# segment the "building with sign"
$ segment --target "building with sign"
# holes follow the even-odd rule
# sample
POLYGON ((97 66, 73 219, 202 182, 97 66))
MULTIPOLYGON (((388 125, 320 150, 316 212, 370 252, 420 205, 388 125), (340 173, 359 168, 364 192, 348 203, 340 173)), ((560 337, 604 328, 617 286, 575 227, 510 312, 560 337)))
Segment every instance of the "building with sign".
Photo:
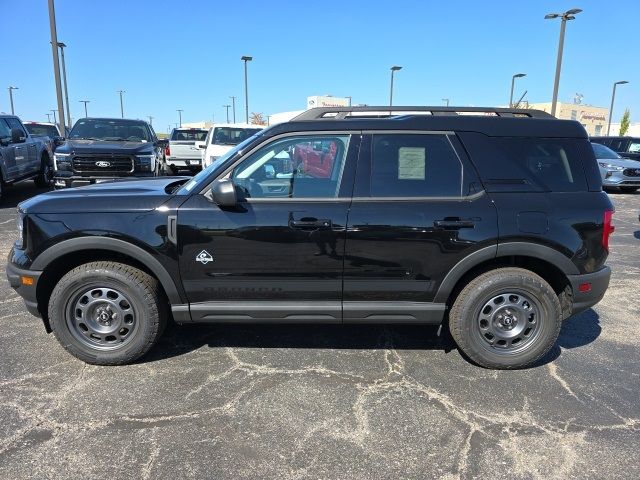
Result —
POLYGON ((313 96, 307 97, 307 109, 319 107, 347 107, 351 105, 351 97, 336 97, 329 95, 324 96, 313 96))
MULTIPOLYGON (((558 102, 556 109, 556 117, 560 119, 569 120, 575 120, 580 122, 585 128, 590 136, 606 135, 606 131, 608 118, 608 109, 605 107, 600 107, 589 105, 574 103, 568 103, 558 102)), ((528 107, 534 109, 551 112, 551 102, 545 103, 530 103, 528 107)))

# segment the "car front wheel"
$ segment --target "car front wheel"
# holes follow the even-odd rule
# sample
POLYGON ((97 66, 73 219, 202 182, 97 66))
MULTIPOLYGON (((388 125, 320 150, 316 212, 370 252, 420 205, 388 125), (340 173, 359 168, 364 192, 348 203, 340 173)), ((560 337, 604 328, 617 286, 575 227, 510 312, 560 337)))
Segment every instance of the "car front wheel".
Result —
POLYGON ((531 271, 519 268, 500 268, 480 275, 463 288, 454 303, 449 316, 450 331, 460 350, 470 359, 480 365, 488 368, 505 369, 521 368, 532 365, 543 357, 555 345, 562 323, 562 311, 558 297, 546 281, 531 271))
POLYGON ((141 270, 125 264, 106 261, 101 261, 80 265, 64 275, 55 287, 50 298, 48 311, 51 328, 61 345, 74 356, 88 363, 102 365, 117 365, 130 363, 145 354, 158 340, 166 322, 166 310, 157 280, 141 270))

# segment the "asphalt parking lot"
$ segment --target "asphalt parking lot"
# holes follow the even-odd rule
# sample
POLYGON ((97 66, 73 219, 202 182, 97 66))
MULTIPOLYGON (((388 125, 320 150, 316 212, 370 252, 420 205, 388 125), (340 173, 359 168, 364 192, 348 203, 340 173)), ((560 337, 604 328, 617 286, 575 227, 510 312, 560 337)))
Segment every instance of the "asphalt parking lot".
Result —
MULTIPOLYGON (((470 364, 431 328, 368 326, 247 326, 169 327, 159 345, 135 365, 120 367, 92 367, 70 357, 27 311, 2 274, 0 281, 0 478, 281 478, 285 479, 468 478, 548 479, 553 478, 640 478, 640 340, 638 336, 640 260, 640 195, 614 195, 616 231, 611 239, 613 278, 605 299, 595 308, 566 321, 557 345, 538 367, 519 371, 490 371, 470 364)), ((0 205, 0 254, 5 260, 15 235, 15 204, 37 192, 30 181, 8 190, 0 205)))

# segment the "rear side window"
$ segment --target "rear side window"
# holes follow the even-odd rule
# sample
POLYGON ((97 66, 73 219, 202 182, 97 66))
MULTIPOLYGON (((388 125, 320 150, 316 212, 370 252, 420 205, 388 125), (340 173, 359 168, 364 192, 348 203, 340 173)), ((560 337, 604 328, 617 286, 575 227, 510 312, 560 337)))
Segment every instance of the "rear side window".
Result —
POLYGON ((173 131, 173 132, 170 140, 179 141, 202 141, 206 138, 208 131, 206 130, 181 130, 177 129, 173 131))
POLYGON ((595 165, 595 158, 589 142, 585 139, 563 138, 495 137, 489 137, 479 134, 463 134, 462 138, 486 186, 489 191, 543 191, 564 192, 587 191, 588 187, 585 173, 584 162, 590 162, 595 165))
POLYGON ((446 135, 436 134, 382 134, 373 136, 372 150, 371 197, 452 197, 461 195, 462 175, 462 165, 446 135))

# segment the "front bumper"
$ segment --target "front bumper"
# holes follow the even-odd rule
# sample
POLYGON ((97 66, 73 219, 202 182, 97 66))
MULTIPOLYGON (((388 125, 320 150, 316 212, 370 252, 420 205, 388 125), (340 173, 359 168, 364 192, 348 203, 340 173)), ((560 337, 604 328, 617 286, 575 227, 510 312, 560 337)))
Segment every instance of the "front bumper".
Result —
POLYGON ((38 317, 43 317, 39 311, 36 292, 39 279, 43 272, 22 269, 11 263, 11 255, 10 253, 6 268, 6 275, 11 287, 23 298, 27 309, 31 314, 38 317), (33 280, 32 284, 27 284, 22 280, 28 278, 34 279, 33 280))
POLYGON ((578 275, 567 275, 573 291, 573 303, 572 314, 576 314, 586 310, 599 302, 603 297, 608 287, 611 274, 610 267, 606 266, 600 270, 593 273, 578 275), (590 285, 589 291, 581 292, 579 286, 588 284, 590 285))
POLYGON ((107 175, 97 176, 65 175, 55 171, 54 178, 54 186, 57 188, 63 188, 83 186, 107 181, 140 177, 153 177, 155 172, 137 172, 126 175, 117 175, 111 176, 107 175))
POLYGON ((613 172, 609 171, 604 175, 603 182, 603 187, 640 187, 640 176, 628 176, 623 173, 624 172, 618 171, 613 172))

